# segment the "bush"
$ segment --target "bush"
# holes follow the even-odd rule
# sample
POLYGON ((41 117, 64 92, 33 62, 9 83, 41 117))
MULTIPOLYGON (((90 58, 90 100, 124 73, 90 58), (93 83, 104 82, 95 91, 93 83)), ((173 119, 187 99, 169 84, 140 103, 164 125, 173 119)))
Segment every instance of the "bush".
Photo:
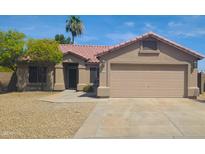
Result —
POLYGON ((94 90, 92 86, 90 85, 86 85, 83 89, 84 92, 93 92, 94 90))

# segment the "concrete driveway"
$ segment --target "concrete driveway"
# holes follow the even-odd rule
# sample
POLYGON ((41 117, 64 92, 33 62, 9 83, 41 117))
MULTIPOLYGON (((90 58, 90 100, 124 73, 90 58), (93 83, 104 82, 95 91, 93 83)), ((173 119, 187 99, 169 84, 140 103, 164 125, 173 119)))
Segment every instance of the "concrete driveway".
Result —
POLYGON ((119 99, 111 99, 107 102, 102 102, 97 104, 95 108, 87 119, 82 126, 75 135, 74 138, 205 138, 205 104, 190 99, 182 98, 149 98, 119 99))

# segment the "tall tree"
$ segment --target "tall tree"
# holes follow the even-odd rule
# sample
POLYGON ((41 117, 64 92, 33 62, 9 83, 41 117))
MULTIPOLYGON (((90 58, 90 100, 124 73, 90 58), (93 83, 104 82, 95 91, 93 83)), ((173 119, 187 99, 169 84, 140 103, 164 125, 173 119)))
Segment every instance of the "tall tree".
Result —
POLYGON ((8 68, 14 71, 16 71, 16 65, 18 58, 24 54, 25 39, 25 35, 22 33, 15 31, 10 30, 6 32, 0 31, 0 65, 8 68))
POLYGON ((13 71, 13 73, 7 88, 8 91, 14 91, 16 90, 17 78, 16 71, 18 58, 23 55, 25 50, 24 49, 25 43, 24 38, 25 40, 25 35, 22 33, 15 31, 10 30, 5 32, 4 31, 0 31, 0 66, 2 66, 8 68, 13 71))
POLYGON ((83 23, 80 18, 79 16, 69 16, 71 17, 67 20, 66 21, 66 32, 70 32, 72 36, 72 40, 71 42, 73 45, 74 41, 74 38, 82 34, 83 33, 83 29, 84 29, 83 23))
POLYGON ((68 36, 67 40, 63 34, 56 34, 55 37, 55 41, 56 41, 61 44, 70 44, 71 42, 71 38, 69 37, 68 36))
POLYGON ((53 40, 47 39, 29 39, 27 45, 27 51, 25 55, 25 56, 29 57, 29 60, 33 62, 49 62, 55 64, 61 62, 63 55, 59 48, 59 43, 53 40))

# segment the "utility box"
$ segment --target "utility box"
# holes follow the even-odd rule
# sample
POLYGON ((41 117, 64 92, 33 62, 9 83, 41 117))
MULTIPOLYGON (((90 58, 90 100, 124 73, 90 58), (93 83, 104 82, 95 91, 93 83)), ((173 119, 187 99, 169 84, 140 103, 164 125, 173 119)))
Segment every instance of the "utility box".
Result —
POLYGON ((201 95, 205 90, 205 73, 203 72, 199 72, 198 75, 198 85, 200 92, 201 95))

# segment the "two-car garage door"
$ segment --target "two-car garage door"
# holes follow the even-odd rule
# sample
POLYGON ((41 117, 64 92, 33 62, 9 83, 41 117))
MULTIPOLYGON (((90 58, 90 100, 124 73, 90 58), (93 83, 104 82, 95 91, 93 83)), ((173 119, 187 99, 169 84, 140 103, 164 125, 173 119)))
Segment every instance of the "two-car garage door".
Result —
POLYGON ((186 86, 187 88, 186 81, 186 66, 184 65, 145 65, 123 64, 112 64, 111 66, 110 77, 110 96, 113 97, 185 97, 186 95, 186 86))

